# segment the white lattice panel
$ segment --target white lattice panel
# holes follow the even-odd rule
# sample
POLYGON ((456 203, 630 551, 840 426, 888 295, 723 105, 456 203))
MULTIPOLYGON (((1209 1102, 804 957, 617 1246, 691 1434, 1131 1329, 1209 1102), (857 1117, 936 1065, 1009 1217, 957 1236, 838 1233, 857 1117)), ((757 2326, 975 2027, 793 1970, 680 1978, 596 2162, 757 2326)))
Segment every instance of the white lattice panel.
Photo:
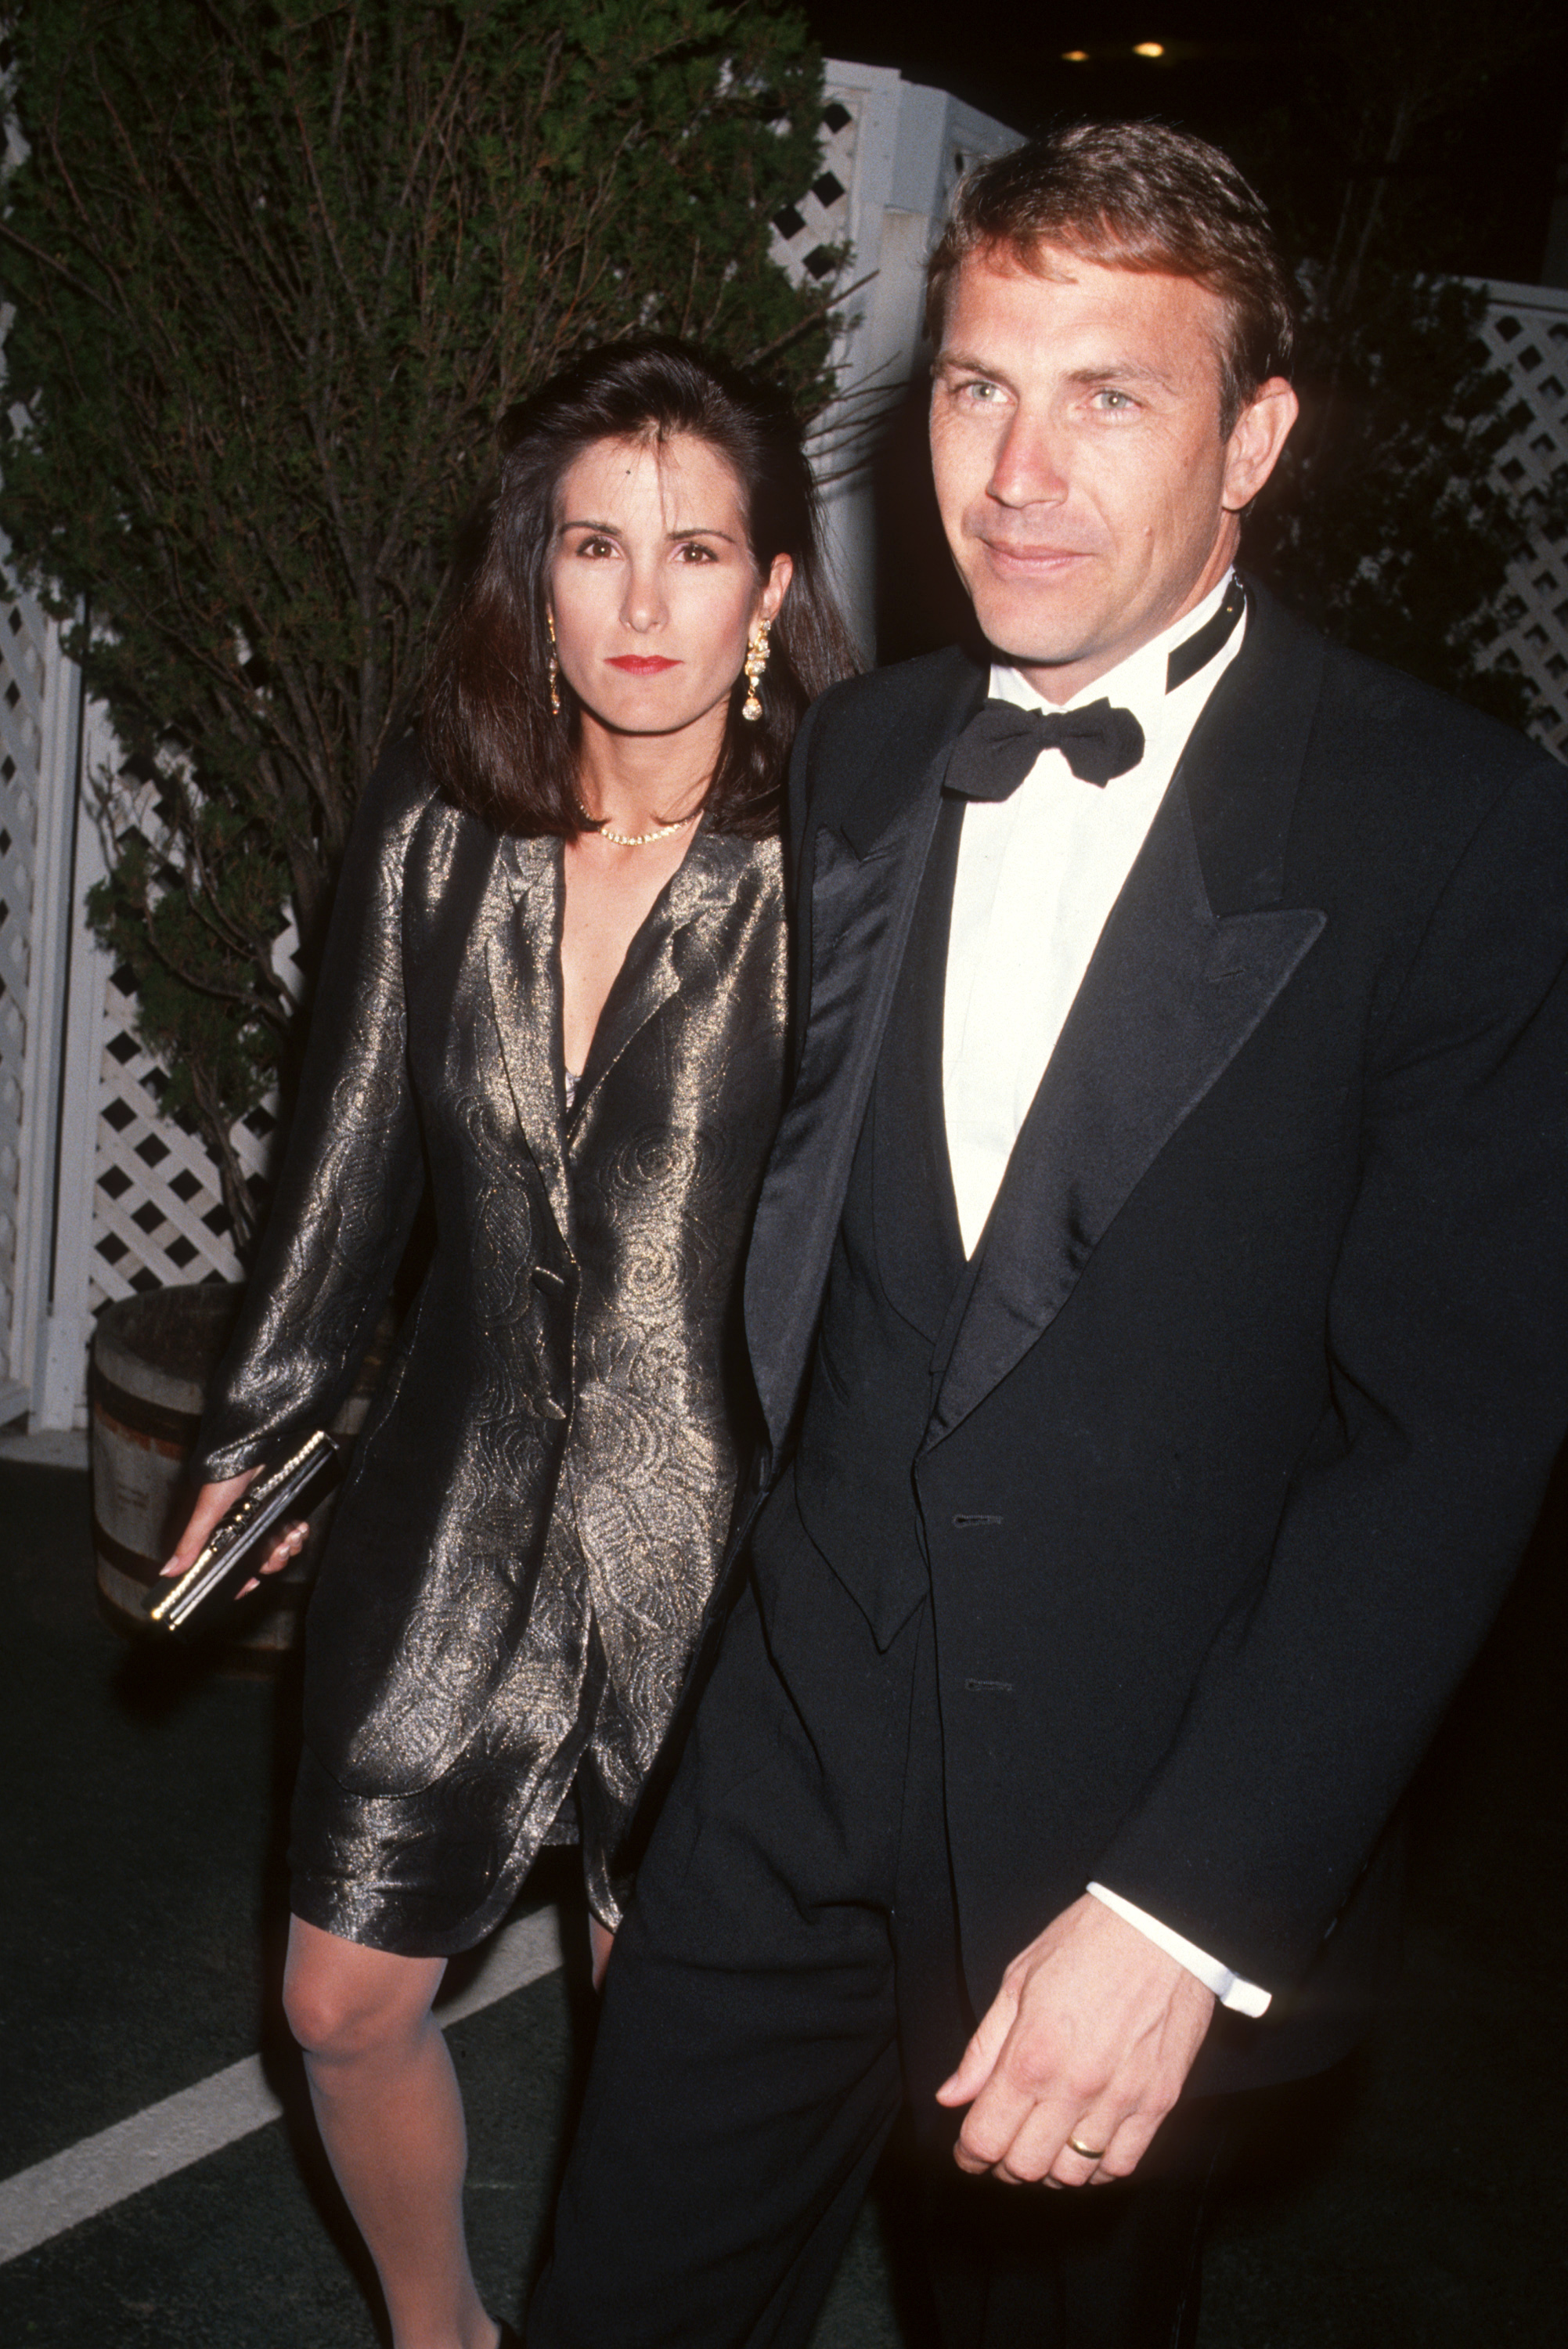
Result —
POLYGON ((32 924, 41 748, 41 716, 48 633, 46 618, 35 600, 6 586, 0 597, 0 1384, 26 1376, 26 1371, 11 1358, 17 1339, 14 1312, 23 1147, 24 1062, 28 1042, 32 924))
MULTIPOLYGON (((1482 332, 1492 356, 1509 373, 1518 411, 1515 429, 1496 460, 1499 477, 1516 494, 1542 493, 1568 460, 1568 290, 1492 285, 1482 332)), ((1511 565, 1492 659, 1522 669, 1546 708, 1532 730, 1559 757, 1568 757, 1568 537, 1551 534, 1542 523, 1511 565)))
MULTIPOLYGON (((136 1005, 128 971, 117 968, 107 978, 95 1157, 90 1284, 90 1309, 136 1291, 184 1282, 236 1278, 242 1269, 216 1165, 200 1134, 162 1113, 168 1072, 146 1050, 136 1034, 136 1005)), ((264 1195, 277 1129, 275 1097, 261 1104, 231 1130, 230 1142, 254 1196, 264 1195)), ((118 830, 122 836, 132 824, 158 843, 152 793, 126 792, 118 830)), ((274 947, 274 966, 298 999, 301 990, 297 935, 291 922, 274 947)))
POLYGON ((829 291, 837 265, 830 248, 842 245, 850 235, 850 194, 854 181, 857 114, 830 82, 822 119, 821 169, 810 189, 773 217, 770 247, 772 257, 796 285, 815 284, 829 291))
MULTIPOLYGON (((136 1291, 185 1282, 239 1278, 240 1268, 216 1167, 200 1136, 162 1115, 160 1104, 168 1075, 139 1044, 134 1032, 135 1005, 121 971, 108 981, 96 1152, 90 1310, 136 1291)), ((259 1181, 265 1173, 265 1145, 275 1123, 270 1110, 261 1109, 232 1130, 232 1143, 247 1174, 259 1181)))

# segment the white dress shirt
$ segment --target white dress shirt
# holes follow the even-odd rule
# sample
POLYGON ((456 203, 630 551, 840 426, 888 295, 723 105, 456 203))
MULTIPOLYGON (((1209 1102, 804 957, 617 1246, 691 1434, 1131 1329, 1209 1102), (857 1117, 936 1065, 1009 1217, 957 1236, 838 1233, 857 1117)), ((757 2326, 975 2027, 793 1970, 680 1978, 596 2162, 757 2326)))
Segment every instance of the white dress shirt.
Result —
MULTIPOLYGON (((1243 639, 1244 616, 1208 663, 1171 693, 1165 690, 1168 657, 1219 612, 1228 579, 1180 621, 1060 706, 1069 711, 1104 698, 1131 710, 1143 729, 1146 748, 1138 766, 1102 787, 1076 777, 1060 750, 1043 750, 1018 788, 1004 802, 969 802, 964 812, 946 966, 943 1053, 944 1122, 965 1254, 974 1255, 1016 1140, 1112 907, 1143 843, 1196 720, 1243 639)), ((1265 2012, 1270 1997, 1118 1895, 1093 1882, 1087 1889, 1187 1967, 1226 2005, 1253 2016, 1265 2012)), ((1028 709, 1054 709, 1013 667, 993 666, 989 694, 1028 709)))

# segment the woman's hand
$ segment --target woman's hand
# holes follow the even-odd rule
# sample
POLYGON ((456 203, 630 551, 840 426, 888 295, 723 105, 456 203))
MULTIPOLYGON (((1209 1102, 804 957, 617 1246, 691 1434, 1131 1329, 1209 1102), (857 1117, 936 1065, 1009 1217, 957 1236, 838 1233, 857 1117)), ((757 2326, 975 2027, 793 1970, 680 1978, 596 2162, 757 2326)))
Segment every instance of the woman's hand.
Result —
MULTIPOLYGON (((172 1578, 188 1571, 221 1518, 249 1487, 260 1468, 243 1472, 235 1477, 204 1485, 199 1493, 195 1507, 171 1558, 160 1571, 160 1578, 172 1578)), ((307 1521, 292 1519, 278 1528, 259 1570, 259 1576, 279 1572, 302 1548, 310 1530, 307 1521)), ((235 1596, 241 1599, 258 1587, 259 1577, 253 1577, 235 1596)))

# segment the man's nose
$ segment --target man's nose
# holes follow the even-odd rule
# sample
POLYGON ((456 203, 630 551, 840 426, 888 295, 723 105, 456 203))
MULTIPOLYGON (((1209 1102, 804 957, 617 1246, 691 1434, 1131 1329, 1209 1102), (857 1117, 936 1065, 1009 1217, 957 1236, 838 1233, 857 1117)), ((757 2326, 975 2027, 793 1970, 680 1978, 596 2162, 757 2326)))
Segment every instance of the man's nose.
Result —
POLYGON ((996 451, 987 492, 1000 503, 1011 507, 1060 503, 1068 492, 1068 478, 1064 450, 1048 417, 1020 410, 1012 419, 996 451))

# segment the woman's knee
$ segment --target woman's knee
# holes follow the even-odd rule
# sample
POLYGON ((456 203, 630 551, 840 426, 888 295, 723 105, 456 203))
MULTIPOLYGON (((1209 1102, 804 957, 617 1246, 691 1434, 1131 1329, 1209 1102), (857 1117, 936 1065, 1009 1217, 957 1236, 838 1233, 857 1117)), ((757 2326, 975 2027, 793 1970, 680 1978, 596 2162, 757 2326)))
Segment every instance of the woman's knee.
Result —
POLYGON ((409 1959, 353 1944, 295 1920, 292 1923, 284 1988, 284 2010, 294 2038, 308 2055, 340 2060, 376 2054, 418 2036, 427 2024, 433 1998, 444 1969, 441 1961, 409 1959))

